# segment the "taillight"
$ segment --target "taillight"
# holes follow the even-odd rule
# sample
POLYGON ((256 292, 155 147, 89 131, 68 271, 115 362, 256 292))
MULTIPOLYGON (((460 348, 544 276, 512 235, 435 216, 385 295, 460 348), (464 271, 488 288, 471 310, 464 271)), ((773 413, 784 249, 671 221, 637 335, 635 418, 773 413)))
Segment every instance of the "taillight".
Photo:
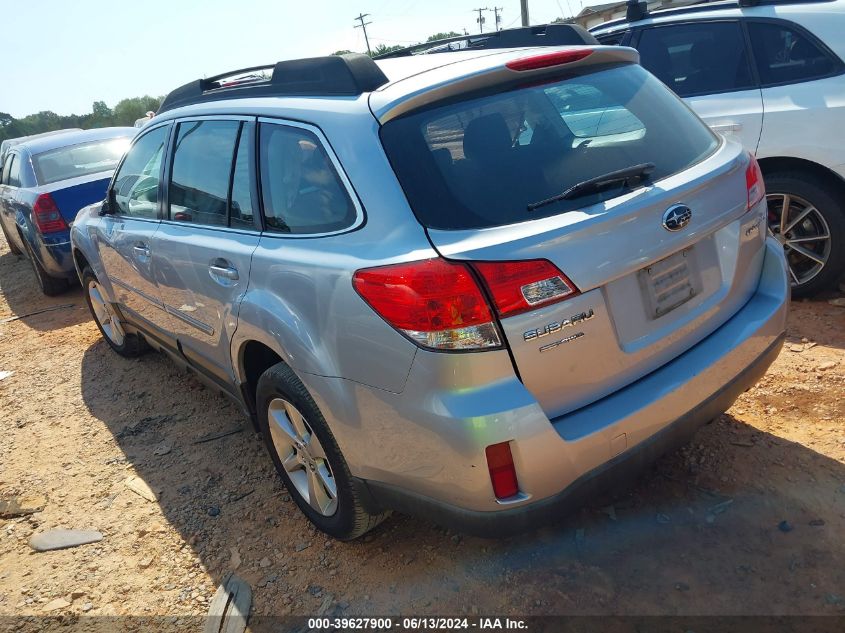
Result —
POLYGON ((488 446, 485 450, 491 482, 496 499, 505 499, 515 496, 519 491, 518 481, 509 442, 504 442, 488 446))
POLYGON ((749 210, 765 197, 765 187, 762 173, 757 160, 753 155, 749 153, 750 162, 746 170, 745 176, 747 189, 748 205, 749 210))
POLYGON ((580 48, 543 54, 520 58, 506 62, 505 66, 511 70, 518 71, 528 71, 571 63, 582 60, 594 52, 592 48, 580 48))
POLYGON ((500 317, 504 318, 557 302, 577 294, 578 290, 570 280, 553 264, 546 259, 504 262, 476 262, 472 264, 481 276, 489 291, 500 317))
POLYGON ((439 350, 462 350, 501 347, 499 334, 489 307, 469 268, 465 265, 437 258, 414 262, 359 270, 353 276, 354 287, 366 302, 386 321, 421 346, 439 350))
POLYGON ((68 226, 61 214, 50 193, 39 195, 34 203, 32 213, 34 221, 40 233, 45 234, 67 230, 68 226))

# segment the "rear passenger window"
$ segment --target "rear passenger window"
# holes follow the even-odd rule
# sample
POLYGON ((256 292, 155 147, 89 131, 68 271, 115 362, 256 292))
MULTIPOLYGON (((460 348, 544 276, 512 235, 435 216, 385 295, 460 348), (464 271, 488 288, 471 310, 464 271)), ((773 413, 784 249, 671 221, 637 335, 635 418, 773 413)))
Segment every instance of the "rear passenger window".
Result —
POLYGON ((356 209, 329 157, 316 135, 305 129, 276 124, 261 123, 259 138, 259 151, 262 191, 267 231, 294 234, 317 234, 337 231, 352 226, 356 217, 356 209))
POLYGON ((170 219, 214 226, 227 226, 227 203, 232 164, 241 123, 237 121, 222 121, 204 120, 183 122, 178 125, 168 196, 170 219))
POLYGON ((680 96, 684 97, 747 89, 753 86, 743 33, 738 22, 697 22, 693 23, 650 28, 643 31, 637 47, 641 57, 641 65, 655 75, 680 96))
POLYGON ((9 169, 7 180, 7 185, 14 187, 21 187, 20 178, 20 159, 16 154, 11 157, 11 163, 9 169))
POLYGON ((2 175, 0 178, 0 184, 10 185, 9 177, 12 164, 16 157, 10 153, 7 157, 3 166, 2 175))
POLYGON ((806 81, 831 75, 841 65, 834 58, 806 36, 794 29, 781 24, 749 22, 748 26, 754 55, 762 86, 806 81))
POLYGON ((158 217, 158 194, 163 153, 169 127, 163 126, 152 130, 139 138, 129 150, 115 178, 113 190, 115 206, 113 213, 121 215, 153 219, 158 217))

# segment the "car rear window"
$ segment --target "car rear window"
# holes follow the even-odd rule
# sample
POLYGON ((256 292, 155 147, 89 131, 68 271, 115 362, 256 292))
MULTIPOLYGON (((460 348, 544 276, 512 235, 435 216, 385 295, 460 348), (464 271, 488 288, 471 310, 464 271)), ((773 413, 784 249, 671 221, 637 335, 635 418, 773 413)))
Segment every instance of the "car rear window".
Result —
POLYGON ((485 228, 545 217, 588 206, 619 195, 623 188, 609 189, 527 210, 531 204, 554 196, 579 183, 635 164, 653 163, 651 182, 681 171, 709 156, 718 146, 718 138, 663 84, 639 66, 626 65, 563 80, 534 85, 425 110, 390 121, 381 130, 381 140, 419 222, 430 228, 445 229, 485 228))
POLYGON ((53 149, 33 156, 33 164, 38 184, 43 185, 105 171, 113 170, 124 153, 129 147, 131 139, 127 138, 112 138, 53 149))

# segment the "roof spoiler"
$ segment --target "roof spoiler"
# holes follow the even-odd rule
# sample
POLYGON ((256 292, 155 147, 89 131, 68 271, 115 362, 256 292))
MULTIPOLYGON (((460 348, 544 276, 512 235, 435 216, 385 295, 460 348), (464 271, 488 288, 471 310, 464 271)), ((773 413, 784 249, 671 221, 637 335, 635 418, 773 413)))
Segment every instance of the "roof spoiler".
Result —
POLYGON ((158 114, 182 106, 214 100, 272 96, 358 96, 366 92, 370 92, 387 83, 388 79, 374 61, 366 55, 353 53, 340 55, 281 61, 273 65, 258 66, 232 71, 211 77, 190 82, 170 92, 159 107, 158 114))
POLYGON ((595 45, 600 44, 590 32, 577 24, 555 23, 550 24, 501 30, 483 34, 464 35, 436 40, 415 45, 378 56, 375 59, 384 59, 423 54, 443 53, 464 50, 497 49, 546 46, 581 45, 595 45))

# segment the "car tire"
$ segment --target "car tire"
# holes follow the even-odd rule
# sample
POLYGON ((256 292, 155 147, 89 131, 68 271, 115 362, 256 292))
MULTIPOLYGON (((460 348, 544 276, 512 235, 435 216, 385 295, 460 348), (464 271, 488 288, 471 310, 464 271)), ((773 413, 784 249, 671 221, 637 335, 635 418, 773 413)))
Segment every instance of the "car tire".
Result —
POLYGON ((127 333, 122 324, 122 316, 115 306, 108 301, 93 270, 89 267, 85 267, 82 273, 82 286, 85 298, 93 319, 105 340, 114 351, 123 357, 132 358, 139 356, 148 349, 146 342, 136 334, 127 333))
POLYGON ((324 418, 310 394, 289 366, 282 362, 270 367, 259 379, 256 398, 259 427, 273 462, 292 498, 310 521, 321 531, 339 540, 348 541, 359 537, 379 525, 390 513, 371 514, 365 510, 344 458, 324 418), (329 491, 333 485, 335 493, 334 500, 329 491))
POLYGON ((14 255, 19 256, 23 254, 11 238, 5 226, 0 221, 0 229, 1 229, 10 251, 14 255))
POLYGON ((790 279, 793 297, 798 298, 809 297, 833 286, 845 270, 845 206, 826 183, 812 174, 798 171, 773 172, 764 177, 769 204, 769 231, 783 243, 790 266, 790 279), (801 215, 808 205, 815 209, 796 227, 799 233, 788 233, 786 238, 781 238, 780 233, 784 196, 789 196, 790 206, 787 214, 791 222, 801 215), (825 260, 822 264, 795 250, 789 243, 789 238, 804 240, 794 245, 820 259, 825 260), (829 235, 829 244, 820 237, 814 240, 814 234, 818 236, 829 235))
POLYGON ((34 272, 40 288, 43 294, 47 296, 56 296, 67 291, 69 287, 68 279, 52 277, 48 274, 37 259, 32 249, 29 245, 26 239, 22 239, 26 251, 27 259, 28 259, 34 272))

